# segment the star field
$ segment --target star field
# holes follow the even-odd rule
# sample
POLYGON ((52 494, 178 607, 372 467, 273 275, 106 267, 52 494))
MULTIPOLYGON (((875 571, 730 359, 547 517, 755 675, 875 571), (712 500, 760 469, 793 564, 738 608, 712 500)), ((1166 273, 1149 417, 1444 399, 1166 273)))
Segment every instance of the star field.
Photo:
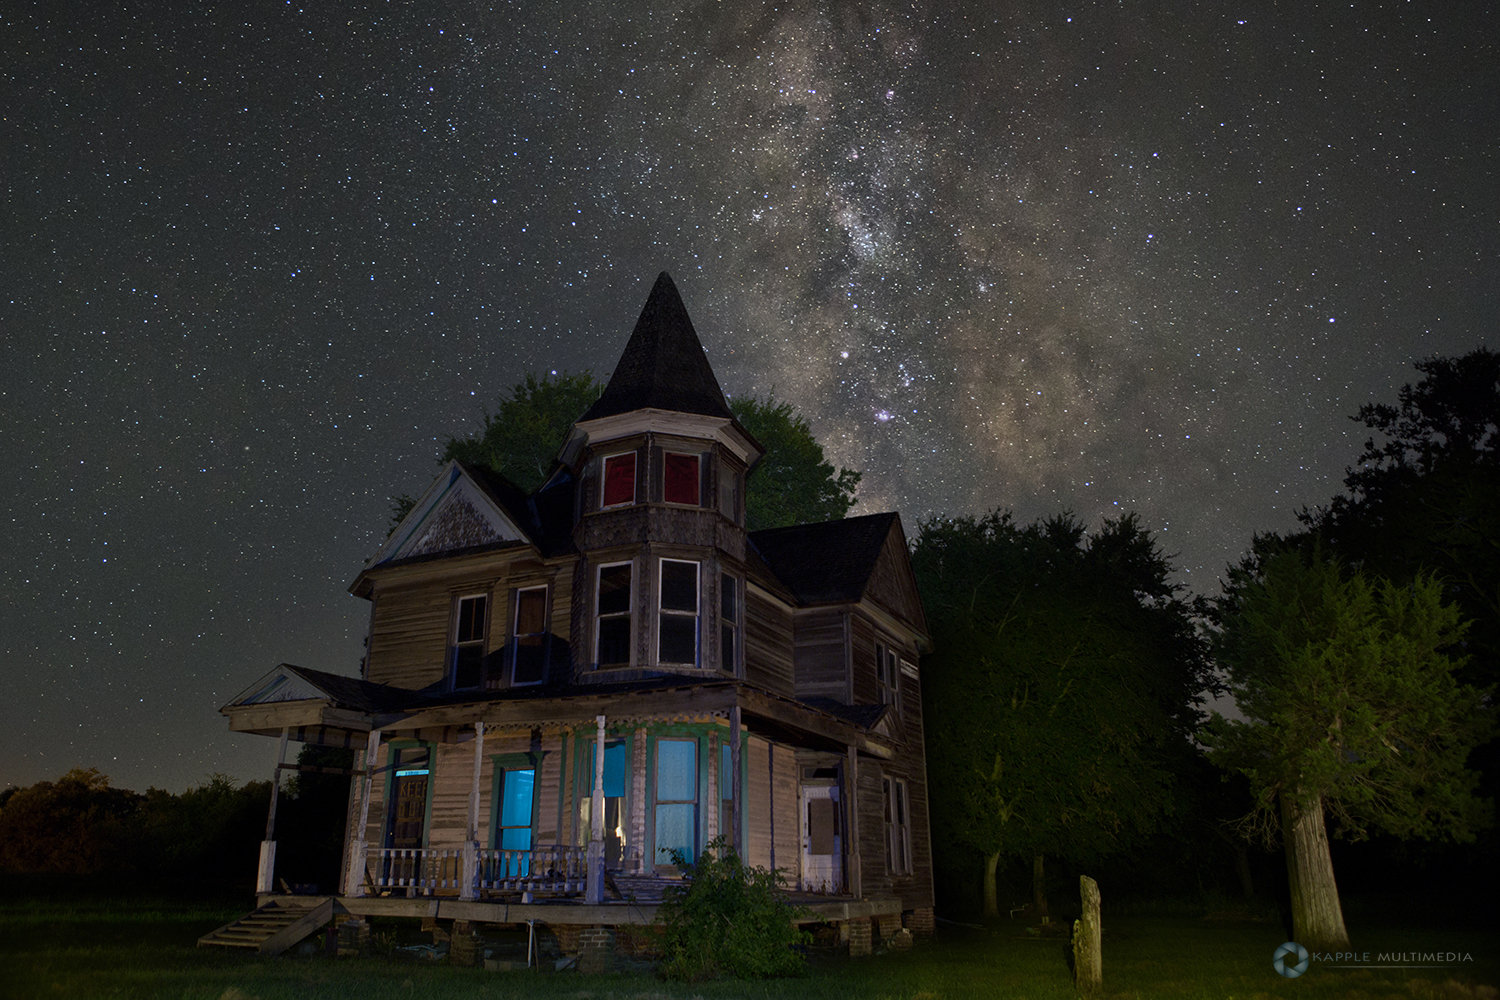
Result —
POLYGON ((1291 528, 1297 508, 1327 502, 1366 436, 1347 418, 1364 402, 1393 399, 1424 356, 1461 353, 1490 338, 1498 312, 1500 52, 1480 7, 1409 4, 399 4, 302 5, 298 1, 74 10, 40 3, 0 13, 2 138, 0 464, 12 485, 0 501, 5 556, 0 572, 0 785, 51 779, 73 766, 98 766, 122 786, 182 788, 217 770, 241 779, 269 776, 272 742, 229 734, 216 709, 279 661, 354 673, 368 609, 343 589, 384 537, 390 496, 425 488, 442 440, 475 429, 486 406, 528 371, 589 369, 607 378, 658 270, 672 271, 725 390, 793 402, 838 464, 864 471, 857 513, 899 508, 910 535, 924 517, 1010 507, 1024 520, 1069 509, 1087 521, 1137 510, 1202 594, 1259 531, 1291 528))

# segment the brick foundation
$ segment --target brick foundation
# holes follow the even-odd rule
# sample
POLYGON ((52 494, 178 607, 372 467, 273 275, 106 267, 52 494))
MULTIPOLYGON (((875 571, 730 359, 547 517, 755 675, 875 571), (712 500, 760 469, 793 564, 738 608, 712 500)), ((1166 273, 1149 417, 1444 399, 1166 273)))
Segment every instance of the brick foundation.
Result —
POLYGON ((337 954, 341 957, 368 955, 371 950, 371 931, 368 922, 362 918, 346 916, 336 918, 336 943, 337 954))
POLYGON ((901 914, 888 914, 875 917, 879 943, 883 945, 889 944, 891 940, 902 927, 901 914))
POLYGON ((852 919, 848 921, 849 943, 849 954, 851 958, 869 956, 872 952, 872 922, 869 917, 852 919))
POLYGON ((560 951, 565 956, 575 956, 579 954, 581 934, 584 928, 577 925, 556 925, 550 927, 557 939, 560 951))
POLYGON ((663 936, 663 928, 652 925, 622 925, 616 928, 614 950, 616 955, 627 958, 648 959, 657 959, 661 957, 661 947, 663 936))
POLYGON ((480 940, 472 925, 466 921, 453 921, 450 936, 449 964, 467 967, 478 966, 481 962, 480 940))
POLYGON ((615 946, 615 930, 607 927, 590 927, 581 929, 579 948, 578 969, 580 973, 595 974, 612 971, 613 966, 613 954, 615 946))
POLYGON ((905 925, 912 935, 918 938, 931 938, 935 933, 935 915, 932 907, 923 907, 914 910, 905 915, 905 925))

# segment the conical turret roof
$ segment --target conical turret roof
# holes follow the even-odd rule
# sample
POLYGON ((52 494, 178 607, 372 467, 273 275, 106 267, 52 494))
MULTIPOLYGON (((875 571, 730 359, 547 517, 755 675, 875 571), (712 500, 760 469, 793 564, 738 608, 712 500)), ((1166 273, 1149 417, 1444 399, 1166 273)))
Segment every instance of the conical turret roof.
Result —
POLYGON ((667 271, 659 274, 628 343, 602 395, 580 419, 585 422, 645 408, 729 418, 733 417, 676 287, 667 271))

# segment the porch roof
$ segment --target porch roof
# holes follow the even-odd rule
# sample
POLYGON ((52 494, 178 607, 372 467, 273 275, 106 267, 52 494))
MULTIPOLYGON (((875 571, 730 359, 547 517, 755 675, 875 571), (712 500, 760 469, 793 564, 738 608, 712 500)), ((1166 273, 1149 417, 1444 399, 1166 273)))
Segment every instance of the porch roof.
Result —
POLYGON ((481 721, 494 728, 588 725, 600 714, 615 722, 726 718, 737 705, 750 728, 769 728, 800 740, 847 746, 887 759, 894 749, 878 727, 884 713, 881 706, 844 706, 823 700, 813 703, 782 696, 732 678, 696 679, 669 676, 582 685, 551 685, 494 691, 436 692, 403 689, 282 663, 221 709, 234 731, 279 735, 283 728, 316 731, 309 742, 339 742, 327 731, 362 735, 376 729, 389 732, 462 729, 481 721))

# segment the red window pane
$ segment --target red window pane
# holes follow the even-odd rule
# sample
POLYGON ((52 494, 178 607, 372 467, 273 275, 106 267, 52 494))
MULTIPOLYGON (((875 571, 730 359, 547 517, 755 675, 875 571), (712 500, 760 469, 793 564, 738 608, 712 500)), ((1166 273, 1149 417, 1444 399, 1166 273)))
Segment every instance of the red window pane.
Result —
POLYGON ((664 498, 666 502, 698 506, 699 502, 699 455, 668 453, 664 457, 665 462, 664 481, 664 498))
POLYGON ((606 458, 604 465, 604 491, 603 506, 607 507, 616 505, 633 503, 635 498, 635 478, 636 456, 633 452, 606 458))

